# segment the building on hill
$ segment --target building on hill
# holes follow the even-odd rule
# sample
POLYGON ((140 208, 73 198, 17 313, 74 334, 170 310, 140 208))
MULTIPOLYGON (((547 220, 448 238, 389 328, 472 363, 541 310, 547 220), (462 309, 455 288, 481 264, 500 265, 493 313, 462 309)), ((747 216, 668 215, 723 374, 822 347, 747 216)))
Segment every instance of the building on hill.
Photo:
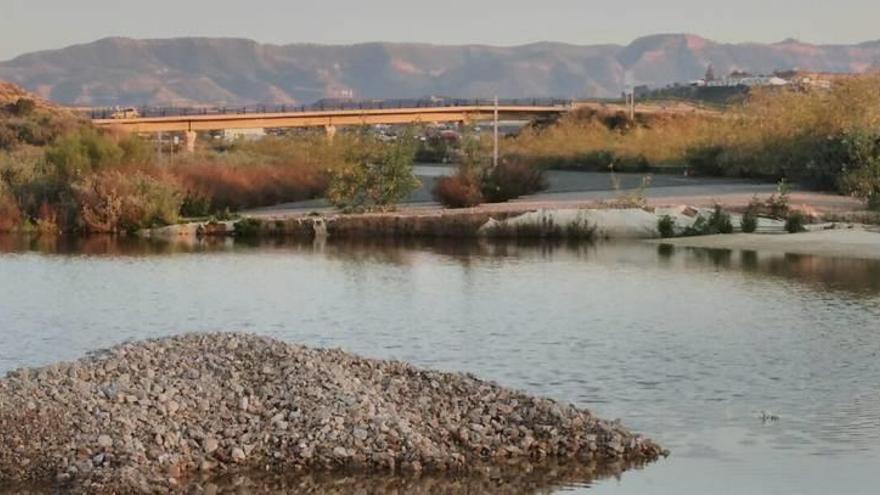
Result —
POLYGON ((740 86, 749 87, 766 87, 764 86, 777 87, 785 86, 791 83, 787 80, 776 76, 763 76, 737 75, 710 81, 701 81, 704 83, 698 86, 715 87, 736 87, 740 86))

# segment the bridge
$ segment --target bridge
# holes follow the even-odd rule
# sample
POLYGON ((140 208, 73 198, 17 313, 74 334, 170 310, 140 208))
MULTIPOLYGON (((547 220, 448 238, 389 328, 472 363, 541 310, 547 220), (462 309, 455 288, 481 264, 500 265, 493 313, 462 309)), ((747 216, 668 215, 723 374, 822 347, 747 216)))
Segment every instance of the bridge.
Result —
POLYGON ((572 109, 571 102, 559 100, 510 100, 498 102, 483 100, 454 100, 435 102, 409 101, 403 106, 394 106, 394 102, 358 103, 349 102, 332 108, 317 105, 289 108, 285 106, 229 109, 225 108, 138 109, 136 116, 119 115, 118 110, 92 110, 89 117, 97 127, 113 128, 132 133, 153 133, 172 132, 183 133, 188 151, 194 151, 197 132, 231 129, 266 129, 323 127, 331 138, 339 126, 357 126, 387 124, 425 124, 447 122, 472 122, 492 120, 496 118, 504 120, 526 120, 554 118, 572 109))

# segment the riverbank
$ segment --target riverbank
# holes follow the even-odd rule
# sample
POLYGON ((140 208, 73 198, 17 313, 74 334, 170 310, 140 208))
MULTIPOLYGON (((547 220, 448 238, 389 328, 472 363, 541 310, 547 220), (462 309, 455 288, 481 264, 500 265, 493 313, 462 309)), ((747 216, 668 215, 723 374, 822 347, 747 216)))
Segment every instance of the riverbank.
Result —
POLYGON ((286 472, 350 469, 367 472, 467 472, 485 465, 570 459, 582 462, 649 462, 666 453, 658 445, 619 426, 592 416, 588 411, 519 393, 467 375, 422 370, 400 362, 365 359, 336 350, 317 350, 244 334, 195 334, 119 346, 71 363, 14 371, 0 381, 0 445, 0 481, 52 481, 87 493, 174 490, 200 476, 264 470, 286 472))
POLYGON ((655 241, 667 245, 685 247, 719 249, 730 249, 785 254, 793 254, 862 259, 880 259, 880 230, 867 228, 863 226, 855 226, 851 228, 821 230, 794 234, 736 234, 678 238, 655 241))

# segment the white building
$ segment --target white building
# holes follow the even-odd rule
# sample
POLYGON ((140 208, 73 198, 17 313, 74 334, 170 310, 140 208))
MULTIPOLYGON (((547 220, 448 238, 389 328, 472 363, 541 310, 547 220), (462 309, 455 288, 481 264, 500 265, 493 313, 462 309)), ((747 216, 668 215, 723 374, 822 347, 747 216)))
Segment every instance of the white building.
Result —
POLYGON ((240 139, 249 140, 258 140, 266 136, 266 132, 265 129, 257 128, 247 128, 245 129, 225 129, 221 131, 220 137, 225 141, 235 141, 240 139))

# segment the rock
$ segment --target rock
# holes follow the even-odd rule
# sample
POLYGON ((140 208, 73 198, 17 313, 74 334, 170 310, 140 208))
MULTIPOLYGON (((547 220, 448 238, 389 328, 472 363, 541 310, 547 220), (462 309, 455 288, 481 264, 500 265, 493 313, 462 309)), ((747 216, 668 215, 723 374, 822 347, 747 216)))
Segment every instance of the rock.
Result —
POLYGON ((246 457, 245 451, 238 447, 236 447, 231 450, 230 456, 233 461, 239 463, 244 461, 246 457))
POLYGON ((366 440, 368 436, 368 432, 365 429, 361 428, 355 428, 353 431, 353 436, 358 440, 362 441, 366 440))
POLYGON ((0 446, 16 446, 0 450, 0 481, 64 480, 82 492, 107 492, 180 491, 179 480, 192 479, 197 471, 227 475, 255 468, 303 472, 346 466, 371 471, 478 471, 487 464, 511 462, 536 463, 543 459, 567 460, 586 453, 592 461, 614 464, 651 461, 666 453, 656 444, 624 429, 619 423, 604 421, 581 409, 530 396, 466 375, 422 370, 401 362, 364 359, 338 350, 316 350, 247 334, 194 334, 122 345, 109 351, 96 353, 65 367, 19 370, 0 381, 0 446))
POLYGON ((209 437, 204 440, 203 447, 206 454, 210 454, 216 451, 219 447, 219 443, 214 437, 209 437))
POLYGON ((99 446, 103 448, 109 448, 113 446, 113 439, 109 436, 105 434, 103 434, 98 437, 97 441, 99 446))

